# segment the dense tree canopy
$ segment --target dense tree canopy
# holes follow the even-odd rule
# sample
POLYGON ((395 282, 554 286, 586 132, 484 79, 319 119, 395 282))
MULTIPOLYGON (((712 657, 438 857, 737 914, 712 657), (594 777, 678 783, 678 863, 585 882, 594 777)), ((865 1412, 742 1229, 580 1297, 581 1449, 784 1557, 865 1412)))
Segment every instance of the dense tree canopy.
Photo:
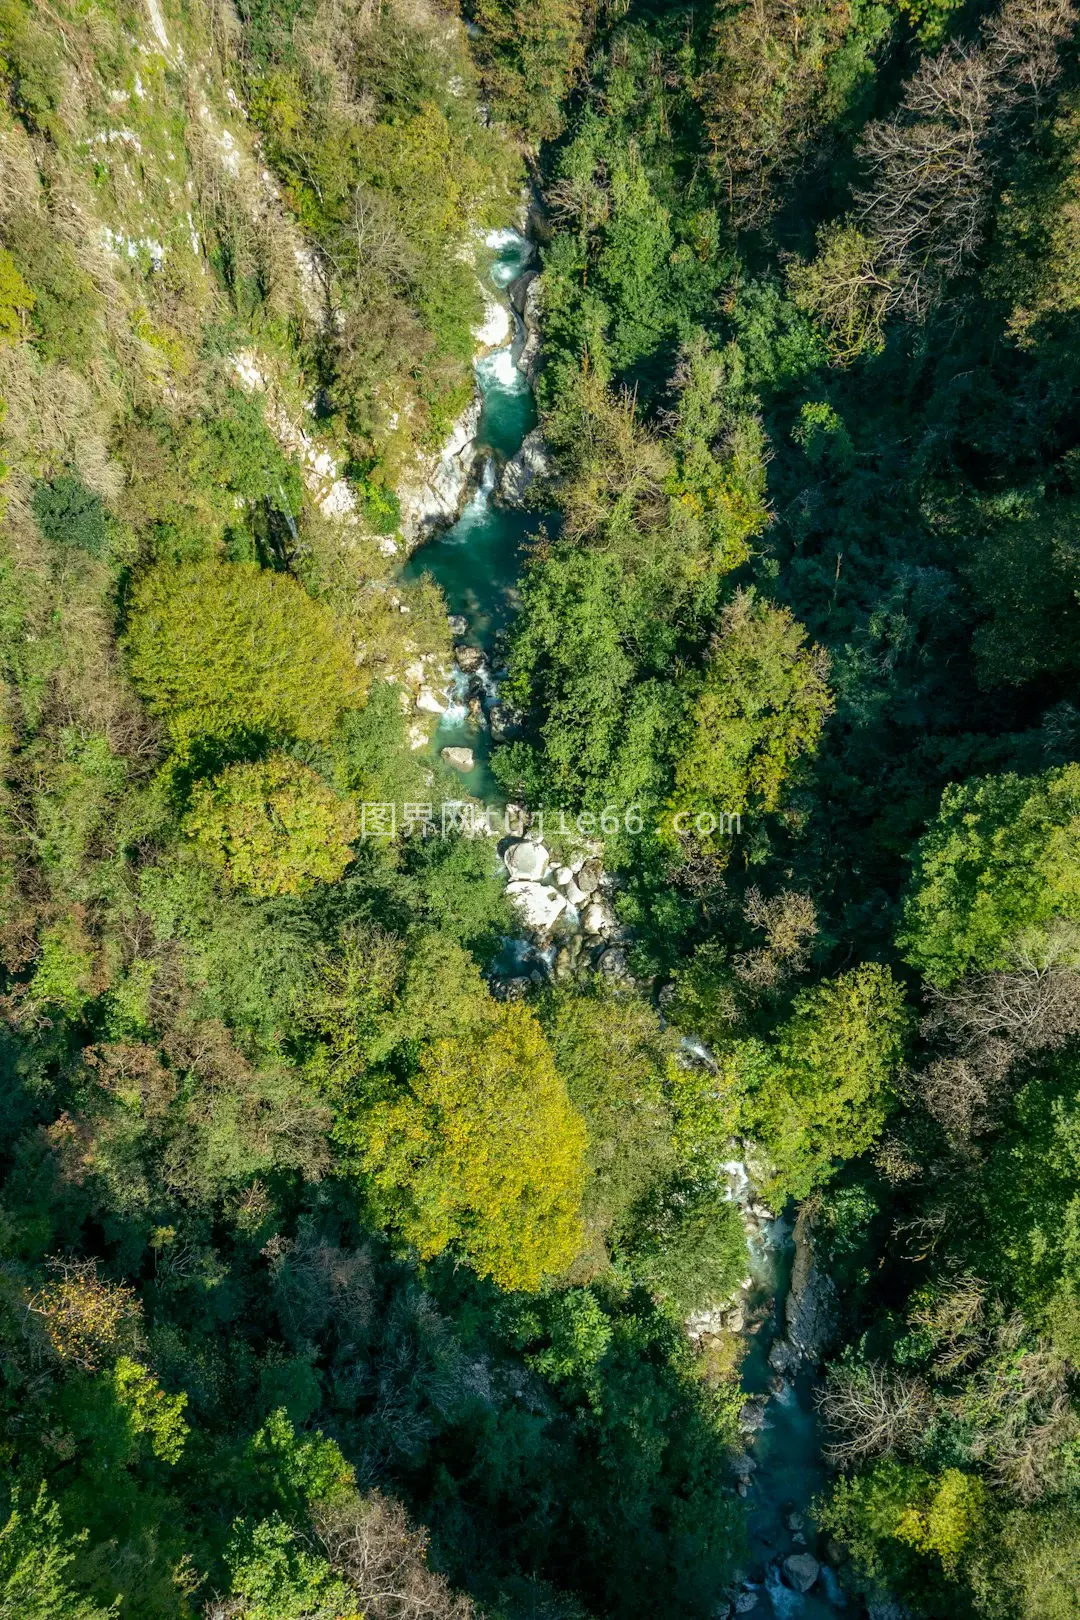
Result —
POLYGON ((1077 1620, 1080 1558, 1080 1045, 1080 111, 1075 0, 754 0, 463 0, 209 0, 0 2, 0 1615, 16 1620, 639 1620, 698 1620, 796 1602, 784 1549, 828 1560, 810 1601, 930 1619, 1077 1620), (491 684, 450 666, 461 625, 411 549, 449 437, 484 488, 470 515, 529 540, 499 585, 506 630, 483 638, 506 726, 490 750, 494 780, 543 822, 551 876, 574 903, 527 941, 499 845, 451 826, 462 783, 439 759, 433 696, 455 690, 480 726, 491 684), (497 420, 470 414, 478 373, 531 422, 500 361, 474 368, 492 248, 528 207, 534 254, 515 294, 539 419, 522 513, 497 420), (781 1244, 794 1222, 796 1255, 785 1309, 745 1242, 781 1244))

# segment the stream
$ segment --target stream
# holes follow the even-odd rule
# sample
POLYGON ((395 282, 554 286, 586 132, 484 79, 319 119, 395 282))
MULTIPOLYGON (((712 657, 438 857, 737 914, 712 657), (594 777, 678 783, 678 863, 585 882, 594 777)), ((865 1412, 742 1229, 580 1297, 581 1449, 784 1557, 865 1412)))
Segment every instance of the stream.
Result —
MULTIPOLYGON (((747 1442, 753 1466, 745 1481, 748 1556, 742 1589, 716 1615, 745 1614, 757 1620, 826 1620, 848 1606, 832 1570, 824 1565, 810 1591, 802 1594, 785 1581, 780 1568, 788 1556, 815 1551, 816 1538, 807 1507, 826 1482, 813 1408, 813 1373, 808 1369, 791 1379, 779 1379, 768 1361, 770 1349, 784 1333, 784 1306, 790 1284, 792 1249, 789 1224, 773 1221, 749 1229, 752 1285, 743 1299, 749 1328, 741 1378, 749 1401, 759 1396, 763 1421, 747 1442)), ((475 369, 482 407, 475 444, 479 477, 458 521, 422 544, 403 566, 403 578, 416 579, 428 572, 442 587, 450 613, 466 623, 455 627, 455 640, 483 651, 482 702, 485 712, 496 699, 500 637, 515 610, 523 546, 539 529, 546 515, 501 504, 496 495, 502 468, 536 424, 536 406, 528 379, 517 363, 527 338, 524 326, 508 295, 514 281, 535 265, 532 243, 514 231, 503 231, 486 239, 492 258, 487 273, 498 297, 510 305, 514 333, 510 344, 476 360, 475 369)), ((458 671, 432 744, 434 754, 448 745, 472 748, 475 768, 461 776, 464 790, 489 806, 505 800, 490 770, 491 730, 467 709, 471 678, 458 671)))
MULTIPOLYGON (((508 288, 533 265, 533 244, 515 231, 500 231, 486 239, 493 256, 488 275, 497 293, 508 303, 513 323, 512 343, 476 360, 474 369, 483 405, 475 441, 477 463, 483 465, 476 487, 456 523, 424 543, 402 568, 405 580, 431 573, 443 590, 450 613, 466 619, 468 629, 454 639, 484 651, 487 670, 494 668, 501 634, 516 608, 522 545, 539 530, 543 515, 498 503, 494 496, 502 465, 519 450, 526 434, 537 424, 536 406, 529 381, 517 363, 527 337, 522 319, 509 302, 508 288)), ((463 790, 489 806, 505 799, 490 772, 491 732, 471 719, 467 707, 468 677, 457 675, 451 707, 439 722, 433 745, 435 753, 448 745, 472 748, 476 767, 462 776, 463 790)), ((484 702, 489 706, 495 695, 490 676, 484 702)))

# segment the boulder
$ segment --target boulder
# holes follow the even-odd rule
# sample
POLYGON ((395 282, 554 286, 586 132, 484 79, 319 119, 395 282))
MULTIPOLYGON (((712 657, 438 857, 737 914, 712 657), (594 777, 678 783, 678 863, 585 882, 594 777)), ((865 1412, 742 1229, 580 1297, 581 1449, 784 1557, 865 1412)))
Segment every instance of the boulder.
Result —
MULTIPOLYGON (((529 813, 524 805, 515 801, 511 801, 506 804, 504 815, 504 825, 506 830, 519 839, 523 836, 529 823, 529 813)), ((489 722, 491 717, 489 713, 489 722)))
POLYGON ((592 894, 598 887, 603 874, 602 864, 597 857, 587 857, 581 864, 575 874, 575 879, 580 889, 587 895, 592 894))
POLYGON ((447 614, 447 621, 448 627, 452 634, 456 636, 462 636, 466 634, 468 630, 468 621, 465 615, 447 614))
POLYGON ((448 705, 445 699, 428 687, 422 687, 415 700, 415 707, 418 712, 439 715, 446 713, 448 705))
POLYGON ((475 762, 473 750, 469 747, 459 746, 447 746, 440 749, 440 756, 444 762, 453 768, 462 772, 469 772, 474 768, 475 762))
POLYGON ((597 965, 600 972, 610 979, 616 980, 626 978, 629 973, 629 966, 626 952, 620 948, 609 948, 604 951, 600 957, 597 965))
POLYGON ((820 1571, 820 1564, 814 1556, 807 1552, 799 1552, 785 1557, 782 1567, 785 1582, 794 1590, 803 1594, 807 1594, 817 1581, 820 1571))
POLYGON ((791 1283, 785 1306, 785 1317, 788 1342, 797 1359, 815 1364, 822 1360, 836 1333, 838 1316, 836 1289, 831 1280, 818 1265, 814 1256, 812 1219, 804 1205, 795 1223, 794 1234, 795 1253, 791 1283))
POLYGON ((565 910, 567 902, 556 888, 524 879, 513 879, 508 883, 506 892, 527 927, 541 933, 549 931, 565 910))
POLYGON ((607 933, 616 926, 616 920, 608 907, 601 902, 593 898, 586 907, 582 920, 582 925, 585 932, 599 934, 607 933))
POLYGON ((573 881, 573 874, 570 868, 566 866, 559 866, 553 873, 555 883, 561 888, 565 890, 573 881))
POLYGON ((507 504, 521 507, 537 481, 550 478, 555 470, 550 450, 539 428, 535 428, 526 435, 518 452, 505 463, 500 482, 500 495, 507 504))
POLYGON ((488 715, 493 740, 501 742, 511 740, 520 733, 521 717, 511 706, 501 703, 492 705, 488 715))
POLYGON ((579 907, 589 898, 578 885, 572 875, 570 880, 564 887, 568 900, 575 908, 579 907))
POLYGON ((454 657, 458 667, 466 674, 473 674, 485 664, 485 655, 482 649, 462 644, 454 646, 454 657))
POLYGON ((544 845, 533 840, 525 839, 510 844, 503 853, 503 861, 511 879, 522 879, 536 882, 543 878, 550 864, 550 854, 544 845))
POLYGON ((759 1609, 759 1595, 752 1591, 742 1591, 736 1598, 733 1612, 737 1615, 752 1614, 759 1609))

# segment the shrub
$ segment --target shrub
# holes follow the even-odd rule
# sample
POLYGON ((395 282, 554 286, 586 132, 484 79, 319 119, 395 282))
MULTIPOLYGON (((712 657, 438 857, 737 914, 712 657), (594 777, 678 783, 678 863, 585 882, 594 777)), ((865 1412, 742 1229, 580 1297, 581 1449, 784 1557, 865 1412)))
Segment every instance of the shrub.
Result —
POLYGON ((50 482, 42 482, 37 485, 32 495, 32 509, 41 532, 48 541, 69 548, 81 550, 94 557, 100 556, 105 548, 108 535, 107 513, 102 500, 73 473, 62 473, 50 482))

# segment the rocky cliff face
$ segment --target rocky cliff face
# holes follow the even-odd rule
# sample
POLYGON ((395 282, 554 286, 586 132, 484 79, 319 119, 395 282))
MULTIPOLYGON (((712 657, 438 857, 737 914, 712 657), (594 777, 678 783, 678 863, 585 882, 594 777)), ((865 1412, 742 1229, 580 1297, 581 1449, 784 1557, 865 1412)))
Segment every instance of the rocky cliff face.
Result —
POLYGON ((813 1206, 805 1205, 800 1209, 793 1233, 795 1253, 791 1282, 785 1306, 786 1338, 777 1341, 770 1355, 770 1363, 777 1372, 789 1376, 805 1364, 818 1365, 833 1342, 837 1329, 837 1298, 835 1286, 818 1262, 813 1245, 813 1206))
POLYGON ((475 476, 476 452, 476 435, 481 413, 481 401, 478 393, 459 417, 439 454, 418 468, 416 475, 399 486, 398 493, 401 509, 401 533, 408 549, 415 549, 436 530, 454 522, 459 515, 475 476))

